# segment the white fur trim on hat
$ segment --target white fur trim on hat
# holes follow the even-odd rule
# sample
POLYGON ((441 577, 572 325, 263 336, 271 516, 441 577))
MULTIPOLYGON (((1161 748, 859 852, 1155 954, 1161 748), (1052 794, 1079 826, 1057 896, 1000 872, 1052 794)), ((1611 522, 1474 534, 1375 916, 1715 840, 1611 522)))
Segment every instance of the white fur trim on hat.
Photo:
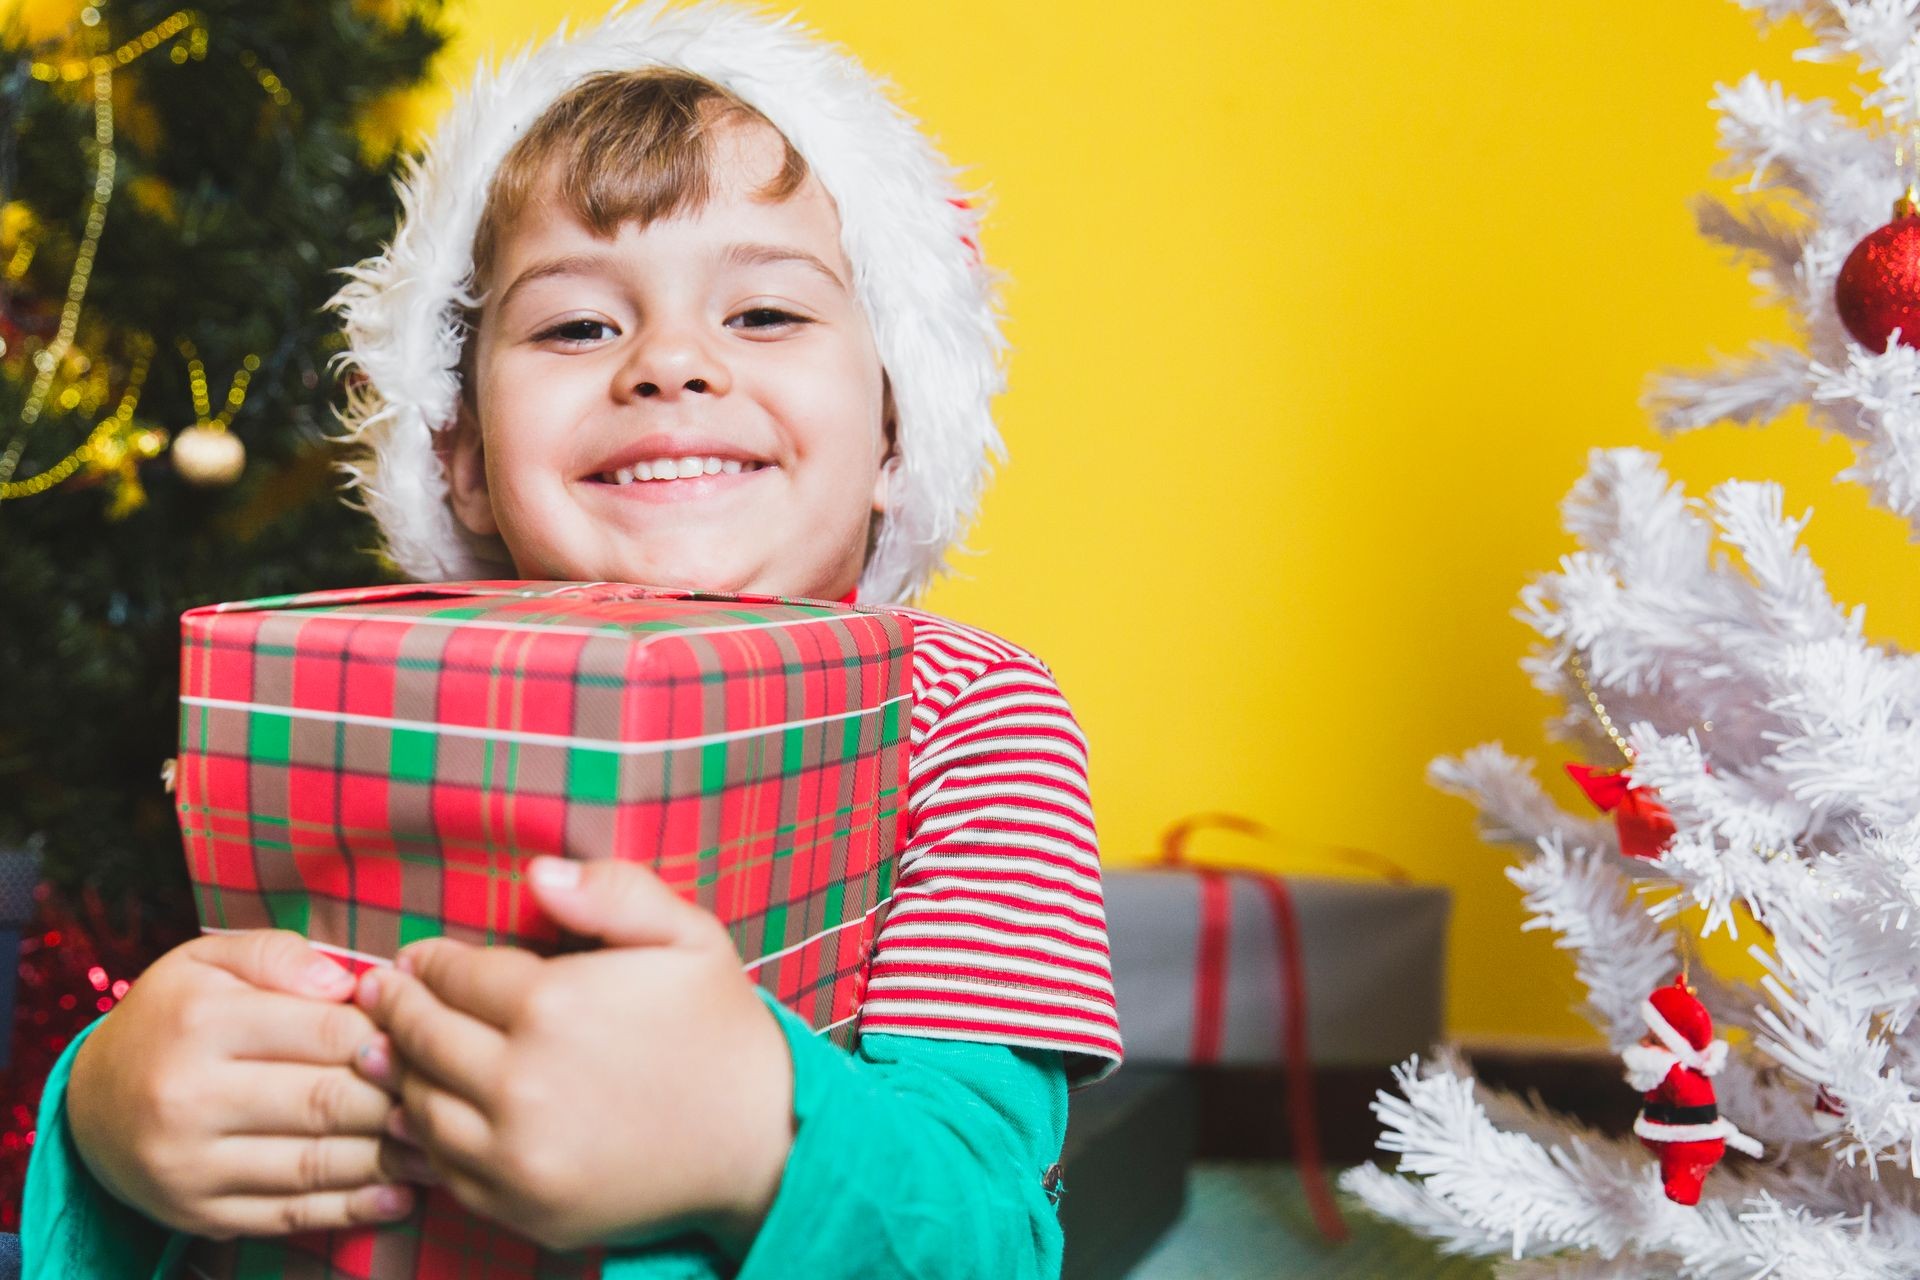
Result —
POLYGON ((402 218, 386 251, 347 270, 350 280, 329 303, 342 315, 349 347, 340 359, 365 377, 350 385, 343 437, 363 446, 360 460, 346 469, 401 571, 419 580, 478 578, 511 573, 502 543, 469 535, 447 505, 447 480, 432 438, 456 416, 462 308, 471 306, 472 246, 492 175, 510 147, 553 102, 591 73, 656 66, 681 69, 719 84, 765 115, 801 154, 839 209, 844 250, 894 394, 898 433, 887 510, 858 592, 867 603, 904 602, 941 570, 975 512, 994 459, 1005 455, 989 404, 1004 385, 993 277, 977 257, 977 220, 946 161, 856 61, 794 22, 711 1, 677 7, 645 0, 568 39, 565 31, 479 76, 450 109, 422 159, 409 160, 398 187, 402 218))
POLYGON ((1724 1065, 1729 1049, 1727 1041, 1713 1038, 1704 1048, 1697 1049, 1677 1031, 1649 999, 1643 1002, 1641 1010, 1643 1020, 1656 1036, 1682 1063, 1706 1076, 1716 1075, 1724 1065))

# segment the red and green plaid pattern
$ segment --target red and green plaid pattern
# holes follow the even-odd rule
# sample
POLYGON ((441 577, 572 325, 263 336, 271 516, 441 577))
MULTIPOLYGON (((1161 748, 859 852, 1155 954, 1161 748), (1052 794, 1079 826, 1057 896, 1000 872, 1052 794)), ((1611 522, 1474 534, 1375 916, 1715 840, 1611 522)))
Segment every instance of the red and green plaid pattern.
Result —
MULTIPOLYGON (((552 951, 564 943, 523 892, 521 869, 534 854, 639 860, 726 923, 754 978, 800 1015, 844 1043, 851 1039, 871 941, 892 886, 905 793, 913 624, 901 614, 809 601, 598 584, 467 583, 319 593, 200 608, 183 616, 181 739, 175 793, 202 923, 207 930, 291 927, 356 966, 384 961, 410 941, 438 935, 552 951)), ((542 1253, 434 1193, 414 1219, 391 1228, 194 1249, 192 1263, 213 1277, 584 1277, 598 1274, 596 1257, 542 1253)))

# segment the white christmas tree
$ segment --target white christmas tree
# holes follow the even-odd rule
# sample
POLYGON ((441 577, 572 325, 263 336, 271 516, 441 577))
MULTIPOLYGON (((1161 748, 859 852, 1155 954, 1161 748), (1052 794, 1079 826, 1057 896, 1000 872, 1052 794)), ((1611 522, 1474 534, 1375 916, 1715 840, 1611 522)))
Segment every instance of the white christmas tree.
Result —
MULTIPOLYGON (((1670 1201, 1649 1150, 1480 1087, 1457 1059, 1409 1063, 1376 1105, 1399 1170, 1355 1169, 1342 1182, 1376 1211, 1439 1239, 1448 1250, 1500 1258, 1503 1277, 1911 1277, 1920 1275, 1920 717, 1920 657, 1865 638, 1863 612, 1832 600, 1776 485, 1733 481, 1692 499, 1642 450, 1597 451, 1563 508, 1580 548, 1523 592, 1522 615, 1542 638, 1524 664, 1538 687, 1566 702, 1554 729, 1594 764, 1623 764, 1636 798, 1665 806, 1673 828, 1656 857, 1626 857, 1614 822, 1567 814, 1543 793, 1528 763, 1488 745, 1433 765, 1432 780, 1477 804, 1488 836, 1527 851, 1510 873, 1539 926, 1574 953, 1593 1021, 1622 1054, 1643 1040, 1647 997, 1682 967, 1683 909, 1699 907, 1706 931, 1738 929, 1742 906, 1761 929, 1739 929, 1765 974, 1754 987, 1693 970, 1692 981, 1733 1051, 1713 1079, 1721 1115, 1764 1146, 1763 1158, 1727 1157, 1694 1207, 1670 1201)), ((1803 347, 1768 345, 1709 374, 1659 380, 1649 401, 1663 429, 1770 420, 1795 407, 1856 444, 1856 463, 1843 474, 1920 531, 1920 353, 1898 333, 1849 331, 1835 300, 1844 263, 1869 233, 1908 232, 1839 289, 1874 316, 1920 314, 1920 218, 1888 220, 1894 198, 1912 181, 1920 126, 1920 0, 1738 0, 1769 22, 1795 17, 1813 37, 1809 60, 1854 59, 1872 85, 1858 123, 1752 76, 1714 100, 1731 171, 1747 177, 1741 205, 1703 204, 1703 233, 1756 259, 1755 280, 1795 316, 1803 347)))

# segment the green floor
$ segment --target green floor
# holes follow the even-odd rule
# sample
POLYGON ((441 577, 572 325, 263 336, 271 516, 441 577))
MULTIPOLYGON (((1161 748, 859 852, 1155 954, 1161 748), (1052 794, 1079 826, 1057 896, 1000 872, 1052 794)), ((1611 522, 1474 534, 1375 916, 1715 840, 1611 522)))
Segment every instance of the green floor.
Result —
POLYGON ((1364 1213, 1349 1198, 1340 1200, 1352 1237, 1340 1246, 1326 1244, 1314 1227, 1297 1174, 1291 1166, 1279 1163, 1202 1161, 1190 1171, 1186 1212, 1162 1242, 1130 1275, 1130 1280, 1463 1280, 1489 1280, 1491 1267, 1483 1261, 1443 1257, 1425 1240, 1364 1213))

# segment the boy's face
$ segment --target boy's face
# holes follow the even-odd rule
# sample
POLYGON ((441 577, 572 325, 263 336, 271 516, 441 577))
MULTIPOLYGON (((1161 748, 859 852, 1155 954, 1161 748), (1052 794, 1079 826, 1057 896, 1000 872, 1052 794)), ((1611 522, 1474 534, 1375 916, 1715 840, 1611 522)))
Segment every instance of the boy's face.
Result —
POLYGON ((753 196, 777 174, 784 151, 777 133, 756 123, 724 126, 714 141, 714 197, 699 209, 601 239, 553 200, 533 200, 500 240, 472 360, 473 396, 444 445, 455 515, 473 532, 501 536, 522 578, 613 581, 836 598, 854 590, 864 561, 870 513, 884 510, 887 439, 884 381, 869 325, 853 294, 834 204, 812 176, 786 200, 767 204, 753 196), (624 478, 640 468, 668 478, 624 478))

